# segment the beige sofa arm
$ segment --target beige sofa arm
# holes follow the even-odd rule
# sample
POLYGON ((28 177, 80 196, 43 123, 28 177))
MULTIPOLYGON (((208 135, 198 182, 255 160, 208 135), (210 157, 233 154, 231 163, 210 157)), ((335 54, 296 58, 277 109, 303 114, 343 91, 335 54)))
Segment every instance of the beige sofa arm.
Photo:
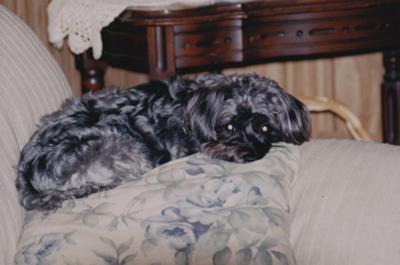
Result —
POLYGON ((15 188, 16 166, 18 162, 19 152, 35 129, 40 117, 57 109, 66 98, 72 96, 71 90, 64 76, 55 61, 39 40, 24 22, 3 6, 0 5, 0 111, 0 234, 0 264, 5 265, 14 264, 13 260, 19 235, 22 227, 24 214, 23 209, 19 206, 17 192, 15 188))
POLYGON ((381 143, 347 140, 314 140, 301 145, 301 157, 300 172, 294 184, 291 202, 291 231, 292 243, 296 256, 298 265, 376 265, 399 264, 400 258, 399 248, 400 244, 400 213, 399 209, 400 201, 400 147, 381 143))

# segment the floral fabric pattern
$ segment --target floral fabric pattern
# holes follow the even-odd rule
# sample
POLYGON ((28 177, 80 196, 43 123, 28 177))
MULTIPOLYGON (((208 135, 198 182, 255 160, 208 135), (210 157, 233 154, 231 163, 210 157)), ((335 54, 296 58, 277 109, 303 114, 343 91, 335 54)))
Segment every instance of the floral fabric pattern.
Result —
POLYGON ((27 216, 24 230, 19 243, 19 250, 15 257, 15 263, 19 265, 69 264, 74 265, 107 264, 120 265, 137 264, 182 265, 186 264, 201 265, 247 264, 294 265, 295 261, 289 242, 289 207, 290 187, 298 171, 299 155, 298 146, 282 144, 276 146, 262 159, 251 163, 241 164, 209 159, 203 155, 198 154, 168 163, 149 172, 141 179, 109 191, 98 193, 83 199, 65 202, 63 207, 52 213, 30 212, 27 216))

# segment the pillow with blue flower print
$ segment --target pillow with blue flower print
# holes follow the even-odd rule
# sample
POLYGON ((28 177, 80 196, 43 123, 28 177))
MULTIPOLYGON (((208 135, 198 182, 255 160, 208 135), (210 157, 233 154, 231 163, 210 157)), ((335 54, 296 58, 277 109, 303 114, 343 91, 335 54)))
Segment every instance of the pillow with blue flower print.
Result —
POLYGON ((289 203, 291 184, 298 171, 299 157, 298 145, 280 144, 272 148, 264 158, 250 163, 242 164, 210 159, 200 153, 170 162, 152 170, 141 179, 108 191, 98 193, 82 199, 66 201, 61 208, 52 213, 28 212, 15 259, 15 264, 54 264, 82 265, 117 264, 121 265, 136 264, 142 265, 147 264, 172 265, 195 264, 218 265, 229 264, 242 265, 251 264, 282 265, 294 265, 295 261, 289 240, 289 203))

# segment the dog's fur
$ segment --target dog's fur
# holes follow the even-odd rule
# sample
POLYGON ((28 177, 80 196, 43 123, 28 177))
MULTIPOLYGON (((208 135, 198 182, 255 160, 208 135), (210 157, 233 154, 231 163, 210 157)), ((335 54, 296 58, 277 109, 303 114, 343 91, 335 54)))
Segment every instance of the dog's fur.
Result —
POLYGON ((281 142, 300 144, 308 139, 310 130, 310 122, 309 113, 303 104, 280 88, 276 82, 253 74, 227 76, 221 75, 211 75, 191 80, 177 77, 167 82, 156 81, 127 90, 112 90, 88 94, 77 100, 70 100, 58 111, 43 118, 40 126, 22 151, 18 167, 16 186, 18 190, 21 204, 27 209, 49 210, 58 208, 64 200, 83 197, 95 192, 111 188, 136 179, 152 168, 171 160, 200 151, 204 152, 214 158, 238 162, 247 162, 262 158, 269 150, 274 143, 281 142))

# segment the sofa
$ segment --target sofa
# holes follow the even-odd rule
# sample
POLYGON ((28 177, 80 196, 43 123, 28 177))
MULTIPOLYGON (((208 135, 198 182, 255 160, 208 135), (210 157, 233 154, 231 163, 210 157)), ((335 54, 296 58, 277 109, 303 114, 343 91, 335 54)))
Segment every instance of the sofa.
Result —
MULTIPOLYGON (((100 195, 94 194, 91 198, 69 202, 55 213, 26 212, 19 204, 15 185, 16 167, 20 151, 27 142, 38 124, 40 117, 57 109, 65 99, 72 97, 71 89, 59 66, 27 25, 14 14, 0 4, 0 227, 0 264, 158 264, 250 264, 348 265, 375 265, 400 264, 400 147, 381 143, 349 140, 313 139, 300 146, 284 146, 260 164, 240 167, 235 165, 209 161, 203 157, 189 158, 172 163, 145 176, 145 183, 129 185, 100 195), (251 208, 266 202, 263 212, 268 220, 264 222, 258 215, 260 211, 253 209, 254 215, 245 215, 252 211, 218 209, 219 215, 225 214, 223 219, 201 209, 190 207, 188 200, 180 201, 181 208, 163 206, 163 220, 169 225, 174 224, 175 232, 179 230, 185 237, 161 242, 159 248, 153 248, 158 239, 155 234, 163 230, 161 216, 153 214, 133 228, 128 225, 142 215, 138 211, 136 215, 111 216, 110 211, 116 210, 127 201, 128 196, 152 183, 155 188, 176 186, 176 178, 189 187, 182 179, 195 176, 197 181, 219 172, 222 167, 224 176, 228 175, 230 185, 248 192, 241 197, 235 197, 235 202, 252 197, 251 208), (145 237, 140 246, 152 252, 152 262, 139 261, 139 254, 130 254, 130 247, 138 241, 137 237, 142 231, 145 237), (262 244, 233 251, 234 247, 220 246, 224 241, 239 245, 244 241, 256 238, 266 232, 269 239, 262 244), (222 220, 229 222, 230 233, 227 238, 226 230, 214 229, 211 234, 204 231, 222 220), (135 228, 134 235, 120 242, 99 234, 107 232, 107 236, 123 235, 135 228), (115 256, 107 255, 101 250, 87 251, 87 247, 93 244, 103 249, 113 249, 115 256), (163 255, 172 244, 178 250, 169 262, 163 255), (58 230, 73 224, 73 232, 63 234, 60 239, 58 230), (91 237, 80 238, 78 232, 83 224, 91 237), (187 244, 191 240, 199 241, 201 251, 193 252, 194 247, 187 244), (196 222, 188 220, 183 211, 187 213, 195 211, 196 222), (248 186, 250 179, 260 182, 263 187, 248 186), (210 246, 218 249, 209 260, 210 246), (202 234, 189 234, 194 227, 202 234), (207 214, 207 225, 199 225, 207 214), (61 241, 70 249, 64 253, 61 241), (96 259, 85 259, 88 252, 96 259), (269 195, 261 200, 260 193, 269 195), (37 233, 48 233, 38 238, 37 233), (100 230, 90 230, 97 225, 100 230), (265 178, 262 171, 267 172, 265 178)), ((156 206, 168 198, 180 196, 175 194, 162 197, 153 189, 146 198, 156 206)), ((198 202, 206 192, 203 188, 197 197, 189 193, 190 202, 198 202)), ((218 186, 220 178, 210 177, 207 182, 218 186)))

